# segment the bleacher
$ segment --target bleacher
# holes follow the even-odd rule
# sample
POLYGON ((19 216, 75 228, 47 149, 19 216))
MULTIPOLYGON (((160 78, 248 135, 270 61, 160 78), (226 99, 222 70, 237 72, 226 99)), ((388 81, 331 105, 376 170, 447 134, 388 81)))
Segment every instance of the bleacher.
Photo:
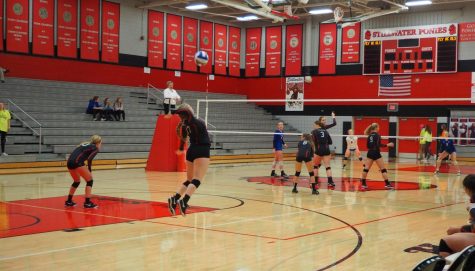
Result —
MULTIPOLYGON (((13 119, 7 142, 7 151, 10 155, 1 159, 6 162, 49 160, 64 160, 65 156, 79 143, 86 140, 94 133, 103 136, 104 144, 98 159, 122 159, 147 158, 153 136, 157 115, 163 113, 161 102, 156 103, 154 99, 147 105, 147 88, 118 86, 82 83, 50 81, 15 78, 8 78, 7 82, 0 85, 0 100, 8 105, 8 98, 18 106, 10 104, 10 110, 23 120, 13 119), (126 121, 93 121, 91 115, 84 114, 87 104, 94 95, 98 95, 101 103, 106 96, 113 102, 119 96, 124 98, 126 121), (22 109, 42 125, 42 154, 38 157, 38 139, 39 125, 18 108, 22 109)), ((214 129, 222 131, 235 130, 270 132, 274 130, 277 119, 267 112, 253 104, 239 103, 230 108, 225 105, 215 104, 207 119, 214 129)), ((213 146, 212 155, 253 154, 270 153, 272 146, 272 135, 255 136, 245 135, 227 135, 220 134, 212 136, 213 146)), ((183 99, 195 107, 197 99, 203 99, 206 95, 202 92, 178 90, 183 99)), ((246 99, 243 95, 220 94, 208 93, 208 99, 246 99)), ((295 147, 299 137, 287 138, 289 145, 295 147)), ((287 124, 286 132, 299 132, 287 124)), ((155 94, 160 97, 160 93, 155 94)))

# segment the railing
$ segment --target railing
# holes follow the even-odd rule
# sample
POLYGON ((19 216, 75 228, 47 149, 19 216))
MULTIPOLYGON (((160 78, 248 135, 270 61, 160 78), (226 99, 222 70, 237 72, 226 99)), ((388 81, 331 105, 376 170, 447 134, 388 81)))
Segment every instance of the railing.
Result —
POLYGON ((161 94, 159 95, 163 95, 163 92, 159 89, 153 86, 152 84, 148 83, 147 86, 147 104, 149 104, 152 97, 155 98, 157 105, 159 100, 161 104, 162 102, 163 104, 163 99, 156 94, 157 92, 161 94))
POLYGON ((39 147, 38 152, 40 155, 42 152, 42 124, 26 112, 19 106, 12 101, 11 99, 7 99, 8 103, 8 107, 10 111, 11 114, 25 126, 30 129, 33 133, 39 137, 38 144, 39 147), (38 125, 38 129, 35 129, 32 127, 16 113, 12 110, 13 107, 20 111, 21 112, 31 120, 38 125))

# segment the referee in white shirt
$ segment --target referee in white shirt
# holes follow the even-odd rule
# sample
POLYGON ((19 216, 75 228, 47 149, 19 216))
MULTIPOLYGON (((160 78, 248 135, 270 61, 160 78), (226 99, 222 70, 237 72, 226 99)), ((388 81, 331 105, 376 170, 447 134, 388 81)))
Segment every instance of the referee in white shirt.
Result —
POLYGON ((164 91, 164 108, 165 114, 169 114, 176 109, 176 105, 181 99, 181 98, 177 92, 173 89, 173 82, 171 81, 167 81, 167 87, 164 91))

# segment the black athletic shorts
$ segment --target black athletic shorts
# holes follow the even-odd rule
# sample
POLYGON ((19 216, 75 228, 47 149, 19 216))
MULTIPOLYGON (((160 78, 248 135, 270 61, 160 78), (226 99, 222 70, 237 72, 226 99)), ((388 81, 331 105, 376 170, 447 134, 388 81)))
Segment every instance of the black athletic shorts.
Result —
POLYGON ((330 155, 330 150, 328 146, 322 146, 318 148, 317 149, 315 152, 316 155, 319 156, 326 156, 330 155))
POLYGON ((298 163, 304 162, 306 163, 312 161, 312 157, 298 156, 296 158, 296 162, 300 162, 298 163))
POLYGON ((378 159, 382 158, 381 153, 377 151, 375 151, 369 150, 367 153, 367 158, 374 160, 378 160, 378 159))
POLYGON ((192 162, 196 159, 201 158, 210 158, 210 146, 208 145, 191 145, 187 151, 186 156, 186 160, 192 162))
POLYGON ((67 167, 68 169, 72 169, 72 170, 86 165, 84 163, 82 164, 77 164, 73 162, 68 161, 67 163, 67 167))

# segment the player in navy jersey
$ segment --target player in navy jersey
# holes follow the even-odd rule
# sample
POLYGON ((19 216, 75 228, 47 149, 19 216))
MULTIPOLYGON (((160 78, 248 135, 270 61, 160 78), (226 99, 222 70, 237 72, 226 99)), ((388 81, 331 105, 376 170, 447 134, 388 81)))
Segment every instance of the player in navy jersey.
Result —
POLYGON ((102 140, 100 136, 94 134, 89 142, 85 142, 76 147, 69 157, 67 163, 67 167, 72 178, 73 182, 70 188, 69 194, 67 199, 65 202, 65 206, 72 207, 76 205, 76 203, 72 201, 72 199, 76 190, 80 185, 81 177, 86 181, 85 196, 84 208, 95 208, 98 206, 90 200, 93 183, 93 178, 91 173, 92 169, 92 161, 98 152, 102 144, 102 140), (86 168, 85 163, 87 161, 88 164, 86 168))
POLYGON ((190 145, 186 153, 187 179, 180 187, 175 195, 168 199, 168 204, 169 210, 172 215, 176 214, 176 207, 178 206, 183 217, 186 215, 186 211, 189 207, 188 203, 192 195, 200 185, 207 171, 209 165, 210 151, 210 140, 206 125, 204 121, 195 117, 192 109, 190 105, 183 103, 175 113, 180 117, 181 121, 177 127, 177 134, 181 140, 179 149, 176 154, 182 154, 184 150, 185 141, 189 138, 190 145))
POLYGON ((385 182, 385 188, 389 189, 393 189, 393 187, 390 183, 388 177, 387 170, 385 167, 383 159, 380 152, 380 147, 393 147, 394 145, 393 143, 383 144, 381 142, 381 137, 378 132, 379 132, 379 124, 373 123, 367 127, 364 134, 368 135, 367 142, 367 149, 368 147, 367 158, 364 163, 364 167, 361 182, 362 180, 362 189, 367 189, 368 187, 366 183, 366 177, 374 162, 377 164, 381 172, 385 182))
POLYGON ((286 178, 288 178, 288 176, 284 171, 283 166, 284 168, 283 157, 283 149, 288 147, 284 140, 283 129, 284 131, 284 123, 282 122, 278 122, 277 124, 277 128, 274 133, 273 140, 273 144, 274 160, 272 166, 271 176, 276 178, 277 174, 276 175, 275 171, 277 167, 281 172, 281 177, 286 178))
MULTIPOLYGON (((313 124, 315 128, 312 132, 312 134, 315 146, 315 158, 314 163, 315 179, 319 178, 318 177, 318 170, 321 164, 322 160, 325 167, 328 180, 328 185, 335 188, 335 183, 333 182, 331 169, 330 164, 331 155, 329 146, 332 144, 332 140, 328 132, 325 127, 332 127, 336 125, 336 121, 333 117, 333 125, 325 125, 325 120, 323 116, 313 124)), ((315 190, 315 182, 312 186, 312 188, 315 195, 315 190)), ((334 117, 334 113, 331 114, 334 117)))
POLYGON ((440 152, 438 158, 436 162, 436 169, 434 173, 435 174, 439 174, 439 172, 440 166, 442 161, 449 156, 452 162, 455 166, 457 169, 457 175, 461 174, 460 168, 458 164, 455 145, 453 140, 448 138, 448 133, 445 129, 444 130, 445 126, 443 126, 443 131, 441 135, 442 139, 440 141, 440 152))
MULTIPOLYGON (((295 171, 295 175, 293 179, 294 187, 291 193, 298 193, 297 187, 298 183, 298 179, 300 175, 302 166, 302 162, 304 161, 310 176, 310 183, 315 183, 315 179, 314 176, 312 159, 315 151, 312 135, 308 134, 303 134, 299 143, 298 144, 298 150, 296 156, 295 171)), ((317 191, 317 195, 319 190, 312 190, 317 191)))

